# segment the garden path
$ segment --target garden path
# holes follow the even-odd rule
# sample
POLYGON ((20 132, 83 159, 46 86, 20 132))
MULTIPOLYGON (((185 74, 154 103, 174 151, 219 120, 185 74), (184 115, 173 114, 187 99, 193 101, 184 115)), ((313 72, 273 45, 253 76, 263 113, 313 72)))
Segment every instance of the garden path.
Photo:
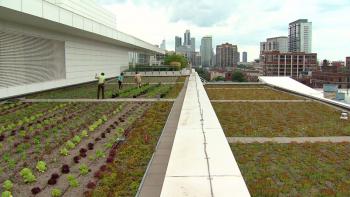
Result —
POLYGON ((45 102, 43 103, 50 102, 98 102, 96 103, 105 102, 173 102, 176 100, 174 99, 166 99, 148 98, 119 98, 117 99, 19 99, 23 102, 34 102, 32 103, 39 102, 45 102))
POLYGON ((277 143, 307 143, 328 142, 337 143, 346 142, 350 142, 350 136, 328 136, 324 137, 227 137, 228 142, 231 143, 243 143, 247 144, 252 143, 266 143, 270 142, 277 143))
POLYGON ((141 197, 147 197, 160 196, 161 191, 163 184, 169 160, 171 151, 177 128, 179 120, 182 107, 184 100, 187 87, 188 79, 186 79, 186 82, 173 105, 172 109, 169 116, 159 140, 156 148, 148 167, 146 171, 138 192, 136 196, 141 197))

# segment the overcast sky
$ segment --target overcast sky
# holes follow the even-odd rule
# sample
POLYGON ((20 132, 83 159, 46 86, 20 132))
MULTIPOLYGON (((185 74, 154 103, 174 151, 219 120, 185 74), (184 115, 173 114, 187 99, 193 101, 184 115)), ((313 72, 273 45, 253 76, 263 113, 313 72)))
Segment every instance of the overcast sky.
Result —
POLYGON ((227 42, 238 45, 239 52, 247 51, 250 62, 259 56, 259 43, 269 37, 282 36, 288 36, 288 24, 291 22, 301 18, 309 19, 313 24, 313 52, 318 53, 318 59, 343 60, 344 62, 346 56, 350 56, 350 0, 231 0, 96 0, 107 9, 113 12, 117 17, 117 26, 118 30, 135 36, 153 44, 160 44, 164 38, 166 41, 166 48, 169 50, 174 50, 174 37, 177 35, 182 37, 186 29, 191 30, 191 37, 196 37, 196 47, 199 51, 200 39, 206 35, 212 35, 214 51, 216 45, 227 42))

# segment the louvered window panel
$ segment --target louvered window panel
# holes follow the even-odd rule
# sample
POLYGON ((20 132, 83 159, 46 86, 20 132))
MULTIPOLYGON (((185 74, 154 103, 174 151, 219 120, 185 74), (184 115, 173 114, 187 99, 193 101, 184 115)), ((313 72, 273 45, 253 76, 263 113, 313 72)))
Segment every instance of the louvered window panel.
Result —
POLYGON ((46 39, 30 36, 0 31, 0 88, 43 82, 51 81, 61 79, 65 79, 66 75, 65 69, 64 42, 46 39))

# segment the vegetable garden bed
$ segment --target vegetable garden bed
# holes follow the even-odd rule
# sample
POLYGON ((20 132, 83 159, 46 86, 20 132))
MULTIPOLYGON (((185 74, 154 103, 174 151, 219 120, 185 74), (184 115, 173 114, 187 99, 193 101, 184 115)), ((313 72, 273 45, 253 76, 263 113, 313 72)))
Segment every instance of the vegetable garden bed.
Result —
MULTIPOLYGON (((170 77, 172 79, 167 79, 168 77, 151 77, 152 79, 148 80, 149 77, 143 77, 143 83, 144 90, 136 90, 138 89, 135 84, 124 84, 122 90, 118 90, 118 84, 112 83, 106 83, 105 88, 105 98, 112 98, 112 95, 117 93, 119 96, 117 97, 127 98, 131 98, 141 96, 151 98, 151 97, 155 98, 159 95, 164 94, 164 86, 169 89, 163 97, 172 98, 176 98, 179 92, 178 90, 182 90, 183 83, 177 84, 165 85, 161 84, 157 86, 157 84, 148 84, 148 81, 158 81, 155 83, 165 82, 181 81, 187 77, 170 77), (151 95, 148 95, 148 91, 154 88, 148 89, 148 87, 155 87, 155 89, 151 95), (166 96, 168 92, 171 96, 166 96), (175 93, 169 93, 173 91, 175 93)), ((97 85, 95 81, 94 83, 90 83, 74 86, 56 89, 34 94, 27 96, 27 98, 38 99, 75 99, 80 98, 91 99, 95 99, 97 96, 97 85)))
POLYGON ((231 147, 249 190, 252 196, 350 196, 350 161, 349 157, 350 143, 338 143, 334 144, 330 143, 302 144, 277 144, 268 143, 264 144, 233 144, 231 147))
POLYGON ((321 103, 315 102, 308 102, 306 103, 212 103, 215 111, 227 137, 249 136, 254 137, 298 137, 307 136, 311 137, 320 136, 350 136, 350 122, 339 119, 341 111, 321 103))
MULTIPOLYGON (((145 103, 130 102, 126 103, 32 103, 22 108, 15 107, 23 104, 13 105, 1 104, 0 109, 13 110, 9 113, 1 115, 0 120, 0 182, 3 186, 0 190, 4 197, 11 193, 15 196, 83 196, 84 192, 100 184, 100 180, 113 166, 119 152, 119 148, 128 150, 127 154, 131 159, 135 159, 128 149, 128 144, 134 144, 132 150, 141 151, 143 164, 137 162, 138 169, 142 171, 147 164, 154 147, 170 109, 171 103, 145 103), (120 139, 127 139, 123 144, 120 139), (143 152, 145 147, 147 151, 143 152)), ((117 164, 129 166, 128 157, 117 164)), ((118 179, 118 184, 129 185, 118 179)), ((135 188, 138 182, 133 182, 135 188)), ((133 177, 125 180, 130 181, 133 177)))
MULTIPOLYGON (((296 100, 305 99, 302 97, 296 96, 280 91, 275 90, 270 88, 256 89, 241 88, 231 89, 215 89, 209 88, 206 86, 206 91, 208 95, 211 100, 296 100)), ((227 85, 223 86, 217 84, 216 88, 228 88, 231 86, 227 85)), ((233 85, 232 84, 232 88, 237 86, 233 85)), ((243 84, 242 87, 246 87, 243 84)))

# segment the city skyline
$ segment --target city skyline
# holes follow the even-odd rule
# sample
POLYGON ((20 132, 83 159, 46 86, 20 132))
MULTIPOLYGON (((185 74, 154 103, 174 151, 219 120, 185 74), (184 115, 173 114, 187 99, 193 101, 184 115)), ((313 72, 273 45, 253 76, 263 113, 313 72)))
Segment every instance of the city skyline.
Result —
MULTIPOLYGON (((203 1, 199 2, 190 0, 185 3, 181 3, 178 1, 161 1, 157 0, 153 1, 143 0, 134 1, 122 0, 98 0, 103 6, 117 15, 117 26, 120 31, 132 34, 148 42, 156 44, 160 43, 164 37, 169 50, 174 50, 174 35, 183 35, 184 30, 191 29, 191 36, 199 40, 206 35, 213 35, 213 46, 227 42, 239 45, 242 51, 246 51, 250 54, 247 60, 251 61, 259 57, 259 43, 266 38, 280 36, 288 36, 288 26, 290 22, 303 18, 313 22, 313 52, 318 53, 319 59, 342 60, 344 61, 346 56, 349 56, 350 45, 343 41, 347 40, 350 33, 350 16, 346 13, 350 13, 350 2, 345 0, 339 0, 330 2, 323 0, 316 1, 316 0, 305 2, 301 0, 283 2, 275 0, 269 2, 257 0, 252 2, 220 0, 218 1, 203 1), (140 13, 136 16, 143 15, 142 20, 135 17, 135 13, 140 13), (185 12, 187 8, 192 8, 197 7, 189 12, 185 12), (337 35, 331 39, 331 35, 337 35)), ((195 50, 199 51, 199 45, 197 45, 195 50)))

